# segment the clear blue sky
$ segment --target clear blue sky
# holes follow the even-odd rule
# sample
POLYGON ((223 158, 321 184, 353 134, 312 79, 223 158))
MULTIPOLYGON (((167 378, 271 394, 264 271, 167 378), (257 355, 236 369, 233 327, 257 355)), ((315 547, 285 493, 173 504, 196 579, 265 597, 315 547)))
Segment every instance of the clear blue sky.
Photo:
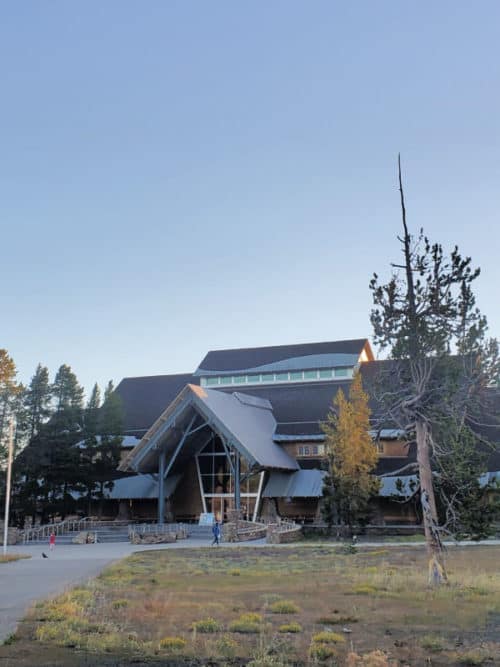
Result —
POLYGON ((449 248, 455 243, 483 269, 475 290, 493 335, 500 335, 499 289, 500 281, 499 185, 500 181, 500 5, 497 1, 383 2, 283 2, 68 1, 5 3, 0 10, 0 205, 1 241, 0 344, 15 358, 22 381, 28 381, 39 360, 54 373, 61 362, 70 364, 85 387, 126 376, 192 371, 208 349, 328 340, 370 336, 368 283, 373 270, 388 276, 390 260, 398 259, 400 218, 396 180, 396 155, 401 150, 404 162, 409 222, 449 248))

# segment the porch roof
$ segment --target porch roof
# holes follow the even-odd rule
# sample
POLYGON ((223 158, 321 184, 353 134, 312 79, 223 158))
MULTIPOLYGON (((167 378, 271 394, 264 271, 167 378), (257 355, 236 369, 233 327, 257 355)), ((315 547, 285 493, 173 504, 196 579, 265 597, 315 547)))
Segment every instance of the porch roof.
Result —
POLYGON ((291 474, 276 472, 272 472, 263 494, 263 498, 300 498, 320 498, 323 494, 323 479, 327 472, 316 469, 301 469, 291 474))
POLYGON ((119 471, 154 472, 158 467, 158 451, 164 448, 167 454, 167 475, 175 463, 179 465, 199 451, 207 443, 206 436, 214 432, 221 436, 244 456, 252 467, 294 471, 299 467, 295 460, 273 441, 276 424, 269 401, 264 399, 236 392, 230 394, 200 387, 196 385, 188 384, 169 405, 143 437, 139 443, 128 455, 119 467, 119 471))

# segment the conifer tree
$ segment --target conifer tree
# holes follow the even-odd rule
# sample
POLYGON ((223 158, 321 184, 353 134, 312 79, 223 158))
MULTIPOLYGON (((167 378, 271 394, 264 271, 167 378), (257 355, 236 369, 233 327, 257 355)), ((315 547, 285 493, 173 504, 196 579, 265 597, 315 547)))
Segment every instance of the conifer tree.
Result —
POLYGON ((335 522, 345 525, 352 529, 354 524, 366 522, 369 512, 369 500, 378 491, 379 483, 373 472, 378 460, 378 451, 370 435, 370 412, 367 393, 363 390, 361 375, 357 371, 351 384, 348 400, 341 389, 336 393, 332 408, 323 427, 328 464, 328 470, 324 486, 323 507, 323 515, 330 529, 335 522))
POLYGON ((407 223, 400 163, 398 159, 399 182, 403 235, 398 238, 402 246, 402 262, 392 264, 393 274, 388 283, 380 284, 376 273, 370 284, 374 305, 371 315, 375 341, 381 349, 389 348, 392 359, 380 383, 380 400, 386 407, 386 417, 405 431, 416 442, 417 464, 420 488, 420 497, 429 563, 429 582, 438 585, 447 580, 434 485, 433 461, 452 455, 446 439, 440 441, 436 434, 444 419, 453 419, 458 427, 477 417, 486 388, 499 376, 498 342, 486 339, 487 321, 476 306, 472 285, 481 271, 473 268, 470 257, 462 257, 456 246, 448 257, 439 243, 431 243, 421 232, 417 239, 410 234, 407 223), (449 355, 454 352, 460 353, 456 358, 449 355))
POLYGON ((51 412, 51 408, 52 390, 49 379, 49 372, 47 367, 43 366, 39 363, 24 394, 24 406, 26 411, 27 427, 27 437, 29 442, 39 432, 41 425, 47 422, 51 412))
POLYGON ((16 380, 17 373, 15 364, 13 360, 5 349, 0 349, 0 469, 5 465, 7 449, 7 439, 10 420, 14 417, 18 406, 17 398, 23 389, 22 385, 18 384, 16 380))

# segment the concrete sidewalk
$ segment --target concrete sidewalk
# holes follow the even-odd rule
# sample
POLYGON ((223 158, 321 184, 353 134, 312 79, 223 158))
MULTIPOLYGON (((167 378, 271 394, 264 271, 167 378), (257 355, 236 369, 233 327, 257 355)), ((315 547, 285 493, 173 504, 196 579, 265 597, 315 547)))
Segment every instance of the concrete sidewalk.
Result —
MULTIPOLYGON (((53 552, 49 552, 48 545, 21 545, 9 547, 8 552, 30 555, 30 559, 24 559, 0 565, 0 643, 16 630, 17 625, 28 609, 35 601, 56 595, 73 585, 84 582, 98 574, 109 564, 136 552, 170 549, 210 547, 210 540, 190 539, 169 544, 159 545, 132 545, 128 543, 104 543, 84 545, 58 545, 53 552), (49 557, 43 559, 42 552, 46 553, 49 557)), ((391 548, 407 547, 424 548, 424 543, 361 542, 358 547, 362 549, 366 547, 391 548)), ((219 548, 229 547, 233 548, 274 547, 278 545, 266 545, 265 539, 248 542, 228 544, 224 542, 219 548)), ((324 547, 339 548, 343 544, 332 542, 304 542, 279 545, 284 548, 301 546, 308 547, 324 547)), ((500 540, 489 540, 481 543, 460 543, 459 546, 500 545, 500 540)), ((449 543, 448 547, 453 548, 456 543, 449 543)))

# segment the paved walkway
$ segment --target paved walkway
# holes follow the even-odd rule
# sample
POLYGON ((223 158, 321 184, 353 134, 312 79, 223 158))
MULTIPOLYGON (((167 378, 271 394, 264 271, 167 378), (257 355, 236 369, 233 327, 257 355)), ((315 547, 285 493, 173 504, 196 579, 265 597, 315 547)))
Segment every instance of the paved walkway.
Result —
MULTIPOLYGON (((32 557, 0 565, 0 643, 15 631, 18 622, 35 601, 56 595, 62 592, 68 587, 96 576, 105 566, 138 551, 169 549, 206 547, 210 545, 210 540, 190 539, 163 545, 132 545, 128 543, 106 543, 91 545, 58 545, 53 552, 48 552, 48 545, 22 545, 9 547, 8 552, 26 554, 32 557), (49 557, 43 559, 42 552, 46 553, 49 557)), ((367 542, 357 545, 361 547, 399 547, 403 546, 424 547, 423 543, 401 543, 367 542)), ((257 547, 267 546, 264 539, 245 543, 223 544, 224 547, 257 547)), ((339 547, 340 543, 324 542, 305 542, 305 546, 322 546, 339 547)), ((480 544, 500 545, 500 540, 489 540, 480 544)), ((282 546, 296 547, 297 543, 282 546)), ((471 546, 475 543, 462 543, 471 546)))

